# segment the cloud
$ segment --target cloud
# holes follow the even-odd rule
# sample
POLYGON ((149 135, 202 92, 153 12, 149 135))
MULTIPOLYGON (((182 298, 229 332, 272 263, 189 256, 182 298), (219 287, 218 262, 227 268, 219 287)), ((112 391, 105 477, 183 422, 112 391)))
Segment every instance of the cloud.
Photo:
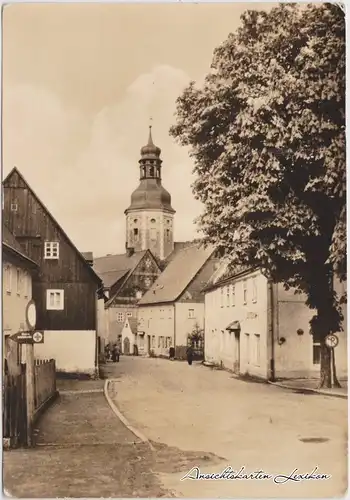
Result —
POLYGON ((177 212, 175 222, 175 236, 178 241, 190 239, 196 236, 193 220, 201 210, 200 204, 194 200, 190 186, 192 182, 192 165, 186 150, 175 144, 168 134, 170 125, 174 122, 175 100, 190 80, 189 76, 181 70, 167 65, 159 65, 135 79, 128 87, 119 101, 92 117, 75 110, 66 108, 55 95, 42 88, 31 86, 15 86, 4 90, 4 170, 6 174, 15 164, 81 251, 93 250, 96 255, 123 251, 125 242, 124 210, 129 205, 131 192, 138 186, 140 149, 147 141, 149 119, 152 115, 154 142, 162 149, 163 169, 163 183, 172 196, 172 204, 177 212))

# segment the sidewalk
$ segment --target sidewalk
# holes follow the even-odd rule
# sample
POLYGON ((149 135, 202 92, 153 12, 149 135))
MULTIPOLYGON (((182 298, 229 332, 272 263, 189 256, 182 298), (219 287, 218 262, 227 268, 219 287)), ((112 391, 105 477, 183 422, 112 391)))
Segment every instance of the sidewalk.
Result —
POLYGON ((55 404, 44 414, 38 424, 36 435, 37 446, 32 449, 21 449, 4 452, 4 486, 11 495, 24 498, 111 497, 120 497, 137 496, 141 497, 168 496, 168 492, 162 488, 158 479, 149 469, 150 453, 149 447, 137 439, 116 417, 106 402, 103 391, 96 382, 92 384, 88 381, 66 381, 58 384, 65 387, 55 404))
POLYGON ((108 405, 103 392, 104 381, 58 381, 60 396, 42 417, 36 428, 36 448, 11 450, 4 453, 4 487, 10 495, 20 498, 116 498, 137 497, 141 498, 174 497, 173 491, 163 486, 160 478, 163 474, 189 470, 193 463, 218 463, 217 458, 211 454, 183 452, 177 448, 153 442, 154 452, 147 443, 141 442, 117 417, 108 405))
POLYGON ((318 389, 319 379, 281 379, 274 382, 269 382, 269 383, 278 387, 289 389, 295 391, 302 393, 311 393, 346 399, 348 398, 348 385, 347 380, 340 380, 341 388, 326 388, 318 389))

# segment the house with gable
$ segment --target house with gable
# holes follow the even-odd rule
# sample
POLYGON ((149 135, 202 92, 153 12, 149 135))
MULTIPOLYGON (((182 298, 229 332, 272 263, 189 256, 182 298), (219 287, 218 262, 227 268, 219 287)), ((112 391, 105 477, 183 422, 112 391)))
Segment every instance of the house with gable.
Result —
POLYGON ((32 296, 37 308, 37 329, 44 331, 44 342, 35 346, 35 357, 40 358, 55 358, 58 372, 78 374, 96 375, 98 360, 97 321, 97 301, 102 285, 102 281, 50 212, 28 184, 19 170, 15 167, 3 181, 3 220, 15 237, 28 257, 38 264, 38 272, 33 276, 32 289, 32 296))
POLYGON ((134 317, 126 317, 121 333, 120 345, 121 353, 125 355, 134 354, 138 355, 137 338, 137 326, 138 320, 134 317))
POLYGON ((203 289, 217 267, 218 261, 213 248, 205 248, 201 244, 195 243, 190 246, 185 247, 176 254, 156 281, 139 302, 137 340, 139 352, 150 353, 161 356, 168 356, 170 347, 175 347, 175 357, 181 359, 185 357, 188 343, 188 337, 195 330, 204 330, 204 294, 203 289))
MULTIPOLYGON (((124 353, 124 348, 122 344, 122 332, 126 319, 136 320, 137 316, 137 303, 142 296, 158 277, 161 271, 156 260, 151 251, 147 250, 136 252, 129 249, 127 253, 116 255, 109 255, 94 259, 94 270, 100 277, 103 282, 104 293, 107 298, 104 308, 100 310, 99 322, 104 324, 105 330, 103 335, 105 342, 118 343, 124 353)), ((126 349, 129 353, 133 353, 133 344, 130 349, 126 349)))
MULTIPOLYGON (((221 366, 234 372, 238 375, 248 375, 267 380, 282 379, 317 378, 320 372, 321 352, 320 340, 310 331, 310 320, 315 313, 305 303, 307 297, 303 294, 295 294, 293 289, 285 290, 282 283, 271 283, 258 268, 243 267, 230 270, 224 261, 211 278, 204 290, 205 294, 205 360, 209 363, 221 366)), ((343 306, 343 331, 336 333, 340 344, 334 349, 338 379, 347 378, 347 352, 346 307, 343 306)), ((340 295, 344 294, 347 285, 334 280, 334 288, 340 295)))
POLYGON ((5 224, 2 225, 2 252, 3 286, 2 295, 3 313, 2 317, 3 333, 3 356, 6 361, 3 366, 13 375, 20 373, 20 365, 21 359, 20 344, 11 339, 10 337, 20 331, 27 330, 26 319, 26 310, 32 298, 32 284, 33 276, 38 272, 38 264, 28 257, 17 240, 5 224))

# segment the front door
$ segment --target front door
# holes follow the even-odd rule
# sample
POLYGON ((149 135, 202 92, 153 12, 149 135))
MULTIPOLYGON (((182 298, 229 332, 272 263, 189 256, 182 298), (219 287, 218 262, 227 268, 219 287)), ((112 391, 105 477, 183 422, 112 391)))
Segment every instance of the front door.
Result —
POLYGON ((125 338, 124 339, 124 349, 123 351, 124 355, 129 355, 130 353, 130 341, 128 337, 127 337, 125 338))
POLYGON ((235 332, 235 340, 234 347, 235 351, 234 372, 235 374, 239 374, 240 372, 240 332, 235 332))

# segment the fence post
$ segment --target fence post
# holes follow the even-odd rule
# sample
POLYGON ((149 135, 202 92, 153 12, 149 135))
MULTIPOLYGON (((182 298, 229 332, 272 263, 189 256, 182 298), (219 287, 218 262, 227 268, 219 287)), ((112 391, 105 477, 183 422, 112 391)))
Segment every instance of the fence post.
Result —
POLYGON ((34 344, 23 344, 24 351, 25 355, 26 367, 26 396, 27 418, 27 445, 32 447, 32 425, 35 408, 35 393, 34 366, 34 344))

